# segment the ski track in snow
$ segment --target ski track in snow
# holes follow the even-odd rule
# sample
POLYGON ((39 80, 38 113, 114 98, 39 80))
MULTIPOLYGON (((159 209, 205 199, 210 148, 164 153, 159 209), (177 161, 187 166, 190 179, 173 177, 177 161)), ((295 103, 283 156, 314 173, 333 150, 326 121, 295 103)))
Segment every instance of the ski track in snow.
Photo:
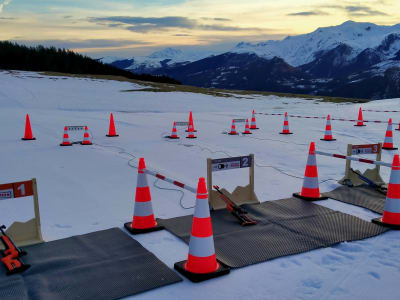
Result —
MULTIPOLYGON (((256 193, 261 202, 286 198, 301 188, 309 141, 315 141, 318 150, 342 154, 346 153, 346 144, 372 143, 383 141, 386 124, 369 124, 361 129, 348 122, 332 121, 333 135, 339 140, 330 143, 319 140, 324 134, 325 120, 289 118, 292 136, 283 136, 278 133, 282 129, 283 117, 257 115, 257 124, 260 129, 250 136, 230 136, 221 133, 229 130, 232 118, 250 118, 251 111, 295 114, 355 118, 360 105, 324 103, 306 100, 254 95, 246 99, 217 98, 200 94, 180 93, 120 92, 124 90, 143 88, 135 84, 84 78, 50 77, 28 72, 0 72, 0 117, 1 167, 0 182, 4 183, 37 177, 43 232, 46 241, 113 227, 119 227, 132 218, 137 158, 144 156, 148 167, 177 180, 196 186, 198 177, 206 175, 206 157, 216 158, 254 153, 256 165, 255 176, 256 193), (94 146, 59 147, 64 125, 87 125, 94 138, 94 146), (189 109, 193 111, 198 140, 186 140, 183 126, 178 128, 181 139, 177 141, 166 141, 162 137, 170 133, 173 121, 187 121, 189 109), (21 142, 25 113, 30 113, 31 122, 36 141, 21 142), (114 112, 119 138, 111 139, 105 137, 110 112, 114 112)), ((256 299, 398 299, 398 284, 400 277, 400 232, 390 231, 376 237, 280 258, 232 271, 230 275, 194 285, 187 281, 136 295, 133 299, 217 299, 221 298, 240 299, 249 297, 256 299)), ((155 178, 149 177, 152 193, 154 211, 157 217, 166 218, 191 214, 194 209, 182 209, 179 200, 186 208, 195 204, 195 195, 178 189, 163 181, 158 181, 156 185, 167 190, 154 187, 155 178)), ((182 241, 165 231, 133 237, 170 267, 176 262, 187 258, 188 247, 182 241)), ((317 156, 321 191, 327 191, 339 186, 335 181, 344 175, 344 160, 317 156)), ((17 214, 22 222, 32 216, 31 198, 19 198, 14 201, 0 201, 0 221, 9 226, 17 214)), ((213 173, 213 181, 229 190, 247 183, 248 169, 213 173)), ((331 199, 317 203, 368 220, 379 216, 363 208, 349 205, 331 199)), ((400 99, 390 99, 363 104, 362 108, 384 110, 398 107, 400 99)), ((399 122, 400 113, 384 113, 364 112, 364 119, 386 120, 390 117, 399 122)), ((391 162, 394 152, 384 151, 382 161, 391 162)), ((382 167, 381 174, 385 181, 389 179, 390 169, 382 167)), ((353 167, 365 170, 369 165, 353 163, 353 167)), ((72 139, 81 139, 82 132, 70 134, 72 139)), ((394 144, 399 145, 398 132, 394 130, 394 144)), ((244 124, 237 124, 237 130, 242 132, 244 124)))

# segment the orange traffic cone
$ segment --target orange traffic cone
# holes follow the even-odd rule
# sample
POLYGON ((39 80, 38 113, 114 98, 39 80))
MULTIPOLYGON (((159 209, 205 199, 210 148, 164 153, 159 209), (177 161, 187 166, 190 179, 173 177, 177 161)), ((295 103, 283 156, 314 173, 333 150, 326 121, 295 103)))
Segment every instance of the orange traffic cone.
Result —
POLYGON ((189 123, 189 127, 188 136, 187 134, 186 138, 193 139, 197 138, 194 133, 194 129, 192 124, 191 126, 189 123))
POLYGON ((167 136, 168 138, 173 139, 179 139, 179 136, 177 135, 176 122, 174 122, 173 125, 172 132, 170 136, 167 136))
POLYGON ((224 266, 217 261, 214 247, 214 243, 211 219, 205 178, 201 177, 198 182, 195 211, 194 212, 189 247, 188 260, 174 263, 174 268, 190 280, 194 282, 198 282, 224 275, 229 273, 230 269, 224 266))
POLYGON ((388 124, 385 136, 384 141, 382 148, 382 149, 389 150, 394 150, 399 149, 394 147, 393 146, 393 140, 392 123, 392 119, 390 118, 388 122, 388 124))
POLYGON ((64 128, 63 140, 61 144, 59 145, 62 146, 72 146, 71 141, 70 143, 69 138, 68 129, 66 125, 64 128))
POLYGON ((238 133, 236 131, 235 121, 234 119, 232 120, 231 131, 227 134, 232 135, 238 135, 238 133))
POLYGON ((301 192, 293 194, 293 196, 302 199, 311 201, 328 199, 329 198, 321 195, 319 189, 318 174, 316 158, 315 147, 315 143, 311 141, 309 149, 309 153, 304 177, 303 186, 301 192))
POLYGON ((363 120, 363 116, 361 106, 359 109, 358 119, 357 124, 353 125, 355 126, 359 126, 357 127, 363 126, 367 126, 365 125, 364 125, 363 120))
POLYGON ((256 123, 255 112, 253 108, 252 112, 252 116, 251 120, 250 129, 253 130, 259 129, 256 125, 256 123))
POLYGON ((244 134, 252 134, 252 132, 250 131, 248 119, 246 119, 245 131, 241 133, 244 134))
POLYGON ((328 114, 327 118, 325 132, 324 138, 320 140, 329 141, 333 141, 337 140, 333 138, 332 133, 330 114, 329 116, 328 114))
POLYGON ((193 121, 192 112, 193 111, 190 111, 189 116, 188 127, 186 131, 186 132, 190 132, 190 129, 191 127, 193 132, 197 132, 197 130, 195 130, 193 121))
POLYGON ((92 145, 92 142, 90 140, 90 136, 88 130, 88 126, 85 126, 85 128, 83 140, 81 143, 81 145, 92 145))
POLYGON ((292 134, 294 133, 290 132, 289 127, 288 116, 286 111, 285 114, 283 127, 283 131, 279 133, 282 134, 292 134))
POLYGON ((33 135, 30 122, 29 114, 26 114, 26 118, 25 129, 24 137, 20 139, 25 140, 35 140, 37 139, 33 137, 33 135))
POLYGON ((114 122, 113 113, 110 113, 109 131, 109 133, 105 136, 110 137, 116 137, 120 136, 116 133, 115 125, 114 122))
POLYGON ((137 234, 155 231, 160 230, 165 227, 158 225, 155 219, 152 206, 151 197, 150 187, 148 185, 146 173, 146 167, 144 158, 140 158, 139 160, 137 180, 133 218, 132 222, 128 222, 123 225, 131 234, 137 234))
POLYGON ((398 128, 397 128, 394 130, 400 131, 400 121, 399 124, 398 128))
POLYGON ((389 182, 384 210, 382 218, 373 219, 372 222, 386 226, 391 228, 400 230, 400 160, 398 154, 396 154, 393 159, 392 168, 389 182))

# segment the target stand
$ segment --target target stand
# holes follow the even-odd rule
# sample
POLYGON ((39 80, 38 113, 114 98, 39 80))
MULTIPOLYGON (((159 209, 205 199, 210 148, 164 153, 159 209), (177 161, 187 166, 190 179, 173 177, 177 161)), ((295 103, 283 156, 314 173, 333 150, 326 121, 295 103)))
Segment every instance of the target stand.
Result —
POLYGON ((223 158, 219 159, 215 159, 207 158, 207 183, 208 195, 211 208, 215 210, 222 209, 226 208, 226 203, 222 200, 221 200, 218 192, 212 189, 212 173, 218 171, 224 171, 233 169, 244 168, 249 168, 249 184, 245 186, 237 186, 232 193, 229 192, 225 189, 221 189, 222 192, 230 198, 238 205, 247 204, 251 204, 260 203, 254 191, 254 154, 249 154, 251 155, 246 156, 223 158))

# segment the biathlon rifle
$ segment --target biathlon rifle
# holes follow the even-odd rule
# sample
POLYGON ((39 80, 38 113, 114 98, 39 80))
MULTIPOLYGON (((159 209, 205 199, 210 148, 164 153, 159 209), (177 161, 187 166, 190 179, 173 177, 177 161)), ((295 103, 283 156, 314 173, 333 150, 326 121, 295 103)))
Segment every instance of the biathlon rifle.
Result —
POLYGON ((380 192, 386 195, 387 191, 387 190, 383 185, 379 185, 370 179, 363 175, 358 172, 354 171, 354 169, 350 168, 350 170, 358 176, 362 181, 366 182, 369 186, 373 188, 379 192, 380 192))
POLYGON ((220 198, 226 203, 226 207, 231 213, 233 215, 240 221, 242 226, 256 225, 258 223, 257 222, 248 216, 248 212, 236 204, 218 188, 220 187, 216 185, 213 185, 214 189, 220 194, 220 198))
POLYGON ((2 251, 4 257, 0 259, 4 264, 7 269, 7 275, 9 275, 25 271, 27 269, 31 266, 24 263, 20 257, 27 254, 26 252, 17 247, 10 237, 5 233, 6 225, 0 226, 1 235, 0 239, 6 249, 2 251))

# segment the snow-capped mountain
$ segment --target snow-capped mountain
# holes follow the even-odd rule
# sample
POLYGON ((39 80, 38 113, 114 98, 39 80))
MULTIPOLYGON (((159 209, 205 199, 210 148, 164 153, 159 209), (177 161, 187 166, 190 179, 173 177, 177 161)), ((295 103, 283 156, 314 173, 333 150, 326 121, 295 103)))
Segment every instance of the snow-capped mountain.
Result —
MULTIPOLYGON (((280 41, 268 41, 255 44, 241 42, 230 52, 241 53, 254 53, 262 58, 270 59, 276 56, 281 58, 291 65, 297 67, 312 62, 321 52, 325 52, 333 49, 342 44, 349 46, 352 49, 347 58, 351 59, 355 57, 364 50, 368 48, 375 48, 381 45, 383 41, 388 35, 400 33, 400 24, 392 26, 381 26, 370 23, 360 23, 348 21, 340 25, 322 28, 319 28, 313 32, 306 34, 294 36, 289 36, 280 41)), ((395 48, 387 48, 387 55, 394 54, 395 48)))
POLYGON ((127 61, 118 61, 111 63, 116 66, 133 72, 150 73, 154 75, 166 75, 180 81, 184 84, 206 87, 252 90, 262 90, 321 95, 371 98, 400 97, 400 87, 396 86, 399 82, 400 74, 400 24, 392 26, 381 26, 370 23, 360 23, 348 21, 340 25, 320 28, 311 33, 295 36, 290 36, 280 41, 268 41, 255 44, 241 42, 228 52, 211 55, 204 53, 196 57, 175 49, 168 48, 143 58, 137 57, 127 61))

